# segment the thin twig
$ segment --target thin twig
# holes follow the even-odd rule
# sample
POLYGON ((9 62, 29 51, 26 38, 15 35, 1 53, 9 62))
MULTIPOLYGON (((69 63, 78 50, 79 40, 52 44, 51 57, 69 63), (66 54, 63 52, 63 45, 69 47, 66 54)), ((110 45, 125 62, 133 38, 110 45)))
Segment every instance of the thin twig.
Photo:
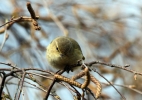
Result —
POLYGON ((0 52, 1 52, 3 47, 5 43, 8 38, 9 35, 7 33, 7 27, 5 27, 4 38, 2 43, 0 47, 0 52))
POLYGON ((9 21, 0 26, 1 27, 6 26, 4 25, 11 24, 9 25, 8 25, 8 29, 10 25, 11 26, 14 22, 25 21, 32 21, 32 18, 31 17, 21 16, 20 17, 14 18, 13 18, 9 21))
MULTIPOLYGON (((142 96, 142 91, 140 91, 131 87, 134 87, 130 85, 126 86, 128 85, 124 85, 114 84, 112 82, 113 85, 121 87, 127 88, 131 90, 136 92, 137 93, 141 94, 142 96)), ((101 84, 109 85, 111 84, 103 83, 101 84)))
POLYGON ((26 73, 23 69, 23 75, 19 85, 20 85, 20 92, 19 92, 17 100, 19 100, 22 90, 23 86, 26 73))
POLYGON ((79 98, 80 96, 81 98, 81 94, 79 92, 74 86, 70 85, 75 91, 75 92, 79 98))
MULTIPOLYGON (((141 75, 142 77, 142 73, 131 69, 126 68, 130 66, 131 65, 127 65, 123 66, 111 64, 98 61, 94 61, 89 63, 84 63, 88 66, 92 66, 94 64, 99 64, 108 66, 117 68, 122 69, 135 74, 136 75, 141 75)), ((54 73, 50 71, 45 70, 47 71, 35 68, 26 68, 24 69, 25 71, 30 70, 35 70, 43 72, 48 73, 52 75, 54 75, 54 73)), ((11 67, 16 67, 10 64, 11 63, 6 63, 0 62, 0 64, 2 64, 7 65, 11 67)), ((0 68, 1 71, 11 71, 11 69, 7 68, 0 68)), ((14 71, 18 72, 21 72, 23 70, 20 69, 18 69, 14 71)), ((74 65, 73 67, 75 67, 74 65)))
POLYGON ((127 100, 126 99, 117 89, 116 87, 115 89, 115 86, 102 75, 98 72, 96 70, 92 70, 95 72, 105 79, 114 89, 118 92, 123 99, 123 100, 127 100))
POLYGON ((4 85, 6 78, 6 74, 3 72, 1 72, 3 75, 2 81, 0 85, 0 100, 2 100, 2 93, 4 86, 4 85))
MULTIPOLYGON (((8 89, 7 84, 5 84, 6 89, 9 96, 10 100, 12 100, 12 97, 8 89)), ((5 81, 5 83, 6 83, 6 82, 5 81)))
MULTIPOLYGON (((18 81, 18 85, 16 86, 18 86, 16 90, 15 97, 14 95, 14 100, 16 100, 17 94, 18 94, 18 90, 20 86, 20 81, 18 81)), ((21 80, 21 79, 20 78, 20 80, 21 80)))
POLYGON ((142 77, 142 73, 140 72, 134 71, 136 70, 128 69, 127 67, 131 66, 127 64, 123 66, 112 64, 102 62, 98 61, 92 61, 94 62, 86 63, 87 66, 92 66, 94 64, 99 64, 108 66, 117 68, 128 71, 129 72, 134 73, 136 75, 141 75, 142 77))
POLYGON ((47 100, 49 95, 52 88, 56 82, 56 78, 54 77, 53 81, 49 87, 45 97, 44 100, 47 100))
MULTIPOLYGON (((53 81, 49 87, 48 89, 44 100, 47 100, 49 95, 52 88, 56 82, 57 81, 55 77, 54 76, 53 81)), ((61 75, 64 71, 65 70, 60 70, 56 72, 57 74, 61 75)))

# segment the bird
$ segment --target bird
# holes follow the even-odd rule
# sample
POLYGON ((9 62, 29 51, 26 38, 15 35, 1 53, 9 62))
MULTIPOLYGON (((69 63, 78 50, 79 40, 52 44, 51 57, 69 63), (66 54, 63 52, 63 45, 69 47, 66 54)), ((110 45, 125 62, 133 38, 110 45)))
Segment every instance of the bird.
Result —
POLYGON ((73 67, 73 65, 81 64, 82 62, 85 58, 83 55, 82 51, 78 43, 73 39, 69 37, 65 36, 60 36, 58 37, 51 41, 51 42, 47 47, 46 52, 46 56, 47 60, 52 67, 60 70, 64 70, 68 72, 71 71, 72 71, 77 67, 73 67))

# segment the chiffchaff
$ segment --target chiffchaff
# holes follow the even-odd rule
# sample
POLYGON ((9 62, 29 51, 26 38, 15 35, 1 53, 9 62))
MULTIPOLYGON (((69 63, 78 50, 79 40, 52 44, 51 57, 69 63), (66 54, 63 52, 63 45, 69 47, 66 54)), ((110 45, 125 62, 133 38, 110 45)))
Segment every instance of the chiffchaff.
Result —
MULTIPOLYGON (((61 69, 62 70, 67 68, 65 67, 71 67, 71 65, 74 65, 80 63, 80 61, 84 60, 85 59, 82 53, 81 49, 79 45, 74 39, 64 36, 61 36, 56 38, 48 45, 46 53, 46 56, 48 61, 50 65, 57 69, 61 69)), ((75 68, 70 68, 67 70, 72 70, 75 68)))

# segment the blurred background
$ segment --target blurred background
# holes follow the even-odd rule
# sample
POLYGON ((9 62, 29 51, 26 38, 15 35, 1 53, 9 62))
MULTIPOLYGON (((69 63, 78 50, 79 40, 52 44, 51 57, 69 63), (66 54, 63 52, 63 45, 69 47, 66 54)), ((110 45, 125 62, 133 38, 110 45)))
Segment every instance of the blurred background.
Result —
MULTIPOLYGON (((46 48, 49 43, 55 38, 59 36, 63 36, 67 35, 72 38, 76 40, 80 45, 82 50, 85 57, 85 63, 98 60, 104 62, 110 63, 123 66, 130 63, 130 68, 137 71, 142 72, 142 1, 140 0, 80 0, 15 0, 0 0, 0 25, 2 25, 13 17, 28 16, 30 17, 29 11, 27 10, 26 3, 30 2, 35 12, 39 17, 38 23, 41 28, 42 29, 38 31, 34 29, 31 23, 26 21, 15 23, 9 28, 6 32, 2 31, 5 26, 0 28, 0 46, 2 47, 3 42, 5 41, 2 49, 0 53, 0 62, 9 62, 21 68, 38 68, 46 70, 50 70, 56 73, 56 70, 51 68, 48 63, 45 56, 46 52, 46 48), (4 41, 6 33, 9 35, 8 40, 4 41)), ((136 81, 134 78, 134 74, 120 69, 99 65, 94 65, 91 69, 96 69, 111 82, 122 86, 115 86, 126 98, 128 100, 142 100, 142 83, 142 76, 137 76, 136 81), (133 88, 139 90, 139 91, 135 91, 125 87, 130 87, 128 86, 133 86, 133 88)), ((97 100, 121 100, 120 95, 114 90, 112 86, 108 86, 104 84, 102 84, 103 87, 102 92, 102 98, 97 100)), ((24 87, 25 98, 28 100, 40 100, 44 97, 44 93, 36 88, 24 87)), ((55 85, 53 89, 54 89, 58 96, 60 96, 61 100, 73 100, 73 95, 64 87, 60 85, 55 85)), ((11 95, 13 99, 17 87, 14 83, 16 79, 12 79, 13 84, 7 84, 8 88, 13 90, 11 92, 11 95)), ((94 72, 91 72, 99 81, 103 83, 107 83, 104 79, 94 72)), ((38 78, 43 84, 48 86, 50 84, 49 80, 42 79, 38 78)), ((71 76, 78 72, 70 73, 71 74, 64 73, 64 75, 71 76)), ((89 100, 93 100, 92 96, 88 95, 89 100)), ((95 85, 90 85, 90 87, 95 89, 95 85)), ((51 95, 49 100, 55 100, 51 95)), ((0 67, 6 67, 8 66, 0 65, 0 67)), ((8 92, 4 89, 6 94, 8 92)))

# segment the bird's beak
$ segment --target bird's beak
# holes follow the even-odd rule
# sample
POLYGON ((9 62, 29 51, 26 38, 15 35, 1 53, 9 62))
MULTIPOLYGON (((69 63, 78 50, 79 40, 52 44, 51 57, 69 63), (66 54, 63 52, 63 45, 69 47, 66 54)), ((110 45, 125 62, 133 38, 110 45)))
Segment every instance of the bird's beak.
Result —
POLYGON ((66 56, 65 55, 61 53, 60 56, 62 57, 66 56))

